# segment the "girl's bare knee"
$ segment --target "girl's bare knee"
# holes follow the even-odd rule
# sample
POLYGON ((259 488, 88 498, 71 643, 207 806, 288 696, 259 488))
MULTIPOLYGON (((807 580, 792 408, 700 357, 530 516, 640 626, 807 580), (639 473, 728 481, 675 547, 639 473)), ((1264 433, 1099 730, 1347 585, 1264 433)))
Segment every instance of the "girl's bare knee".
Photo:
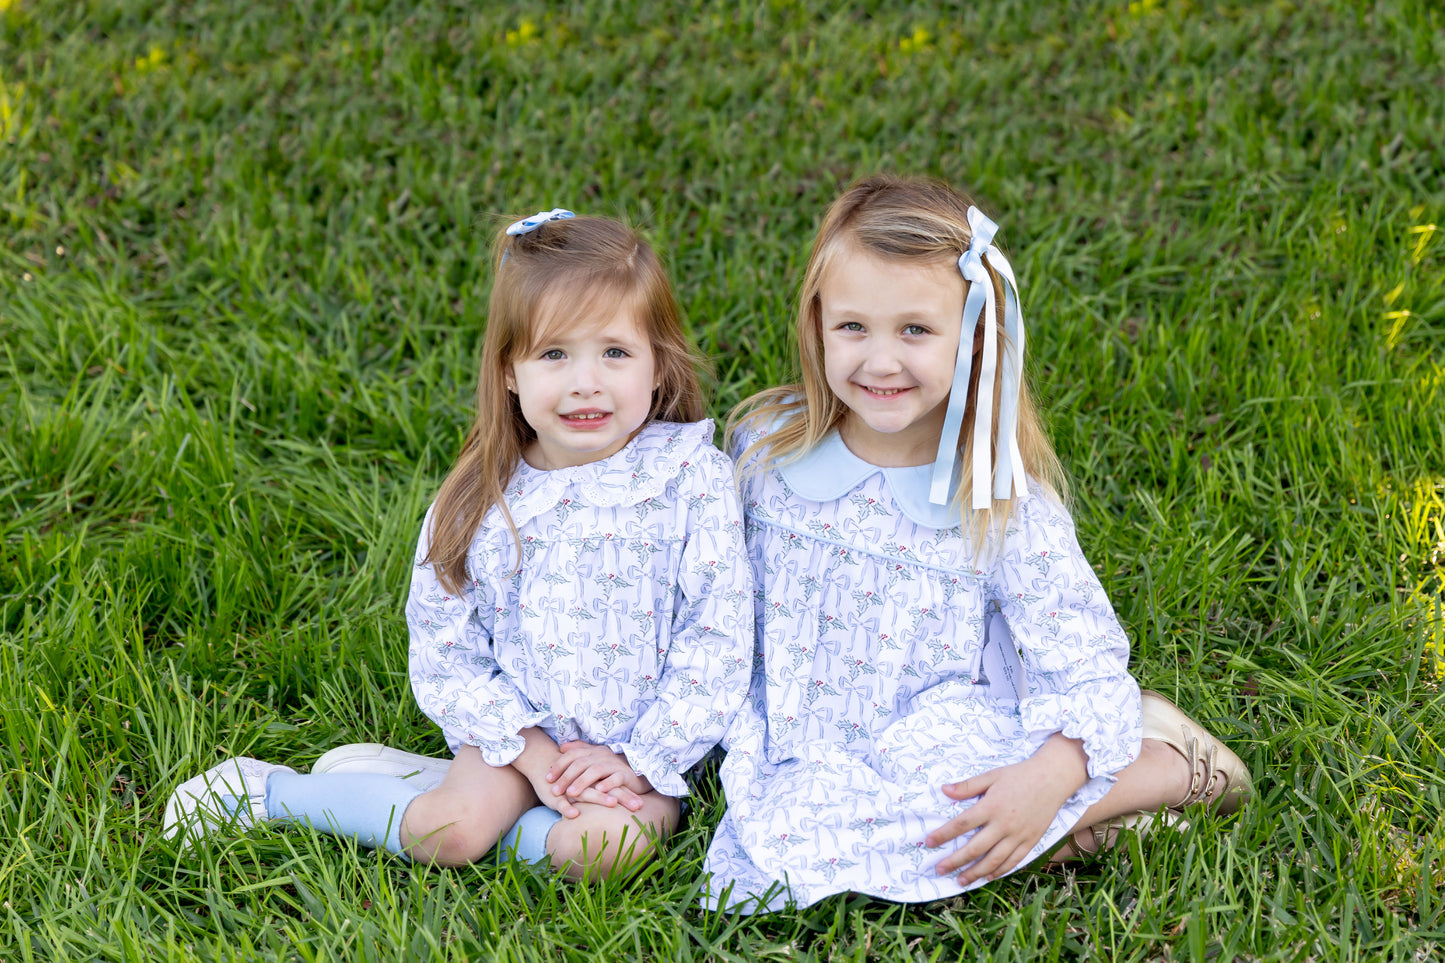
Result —
POLYGON ((653 792, 643 797, 643 808, 636 813, 620 807, 585 806, 582 817, 557 823, 549 837, 547 848, 555 869, 573 879, 601 879, 636 868, 651 857, 656 846, 674 830, 679 819, 680 807, 676 799, 653 792))
POLYGON ((446 866, 465 866, 480 859, 493 848, 510 823, 503 824, 504 814, 494 811, 480 812, 470 805, 459 805, 451 795, 439 790, 417 797, 406 810, 402 828, 408 854, 416 861, 446 866))

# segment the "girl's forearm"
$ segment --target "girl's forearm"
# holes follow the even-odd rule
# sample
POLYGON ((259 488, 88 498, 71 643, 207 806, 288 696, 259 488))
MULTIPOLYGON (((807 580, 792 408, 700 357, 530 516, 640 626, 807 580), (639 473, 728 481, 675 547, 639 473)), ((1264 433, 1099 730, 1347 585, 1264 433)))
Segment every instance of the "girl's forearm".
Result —
POLYGON ((522 752, 512 763, 512 766, 524 775, 535 788, 547 785, 546 774, 548 770, 561 754, 557 745, 544 731, 536 727, 529 727, 518 732, 526 744, 522 752))
POLYGON ((1060 731, 1050 736, 1033 756, 1040 766, 1047 766, 1047 771, 1057 778, 1059 785, 1070 787, 1064 798, 1071 796, 1088 782, 1088 756, 1084 749, 1082 740, 1065 737, 1060 731))

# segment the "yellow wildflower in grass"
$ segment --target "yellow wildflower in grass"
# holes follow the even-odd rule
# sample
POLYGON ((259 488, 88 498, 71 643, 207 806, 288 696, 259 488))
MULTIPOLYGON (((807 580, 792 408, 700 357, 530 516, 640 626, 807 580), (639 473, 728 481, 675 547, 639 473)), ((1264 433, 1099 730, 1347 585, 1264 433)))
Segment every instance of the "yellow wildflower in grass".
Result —
POLYGON ((166 54, 159 45, 152 45, 146 55, 136 59, 134 65, 137 72, 143 75, 163 68, 166 63, 166 54))
POLYGON ((1128 11, 1131 16, 1140 17, 1153 12, 1161 6, 1161 0, 1137 0, 1128 4, 1128 11))
POLYGON ((8 140, 13 133, 18 133, 19 123, 19 110, 24 88, 21 84, 7 85, 4 80, 3 73, 0 73, 0 140, 8 140))
POLYGON ((6 13, 12 9, 18 7, 19 0, 0 0, 0 14, 6 13))
POLYGON ((519 47, 536 43, 540 38, 540 31, 536 23, 529 18, 523 18, 516 29, 505 31, 504 40, 509 47, 519 47))
MULTIPOLYGON (((1413 484, 1403 518, 1407 529, 1406 538, 1418 553, 1410 566, 1426 576, 1410 580, 1418 582, 1410 591, 1407 605, 1414 610, 1424 635, 1425 650, 1432 662, 1436 679, 1445 679, 1445 573, 1441 573, 1445 565, 1445 478, 1423 478, 1413 484)), ((1437 376, 1445 373, 1445 368, 1435 366, 1437 376)))
POLYGON ((917 27, 911 36, 900 39, 898 46, 901 52, 905 54, 911 54, 931 48, 933 37, 926 27, 917 27))

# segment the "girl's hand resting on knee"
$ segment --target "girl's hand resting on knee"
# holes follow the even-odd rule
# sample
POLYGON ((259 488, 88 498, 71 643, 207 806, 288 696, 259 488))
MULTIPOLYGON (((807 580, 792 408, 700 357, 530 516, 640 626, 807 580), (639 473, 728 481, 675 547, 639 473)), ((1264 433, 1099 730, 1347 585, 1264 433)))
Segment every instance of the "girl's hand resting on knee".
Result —
MULTIPOLYGON (((560 755, 546 771, 545 777, 550 786, 550 794, 554 797, 609 806, 622 805, 635 813, 644 806, 640 796, 653 790, 648 780, 634 772, 624 756, 604 746, 580 741, 571 741, 558 745, 560 755)), ((551 802, 544 799, 545 804, 552 806, 551 802)))
POLYGON ((963 869, 956 881, 965 886, 981 879, 995 879, 1015 869, 1041 839, 1063 804, 1087 781, 1087 758, 1079 741, 1055 734, 1030 758, 1018 764, 1001 767, 961 782, 945 785, 942 792, 950 798, 960 800, 975 798, 979 800, 968 810, 927 835, 924 843, 933 849, 976 829, 968 843, 939 862, 936 868, 941 876, 963 869))

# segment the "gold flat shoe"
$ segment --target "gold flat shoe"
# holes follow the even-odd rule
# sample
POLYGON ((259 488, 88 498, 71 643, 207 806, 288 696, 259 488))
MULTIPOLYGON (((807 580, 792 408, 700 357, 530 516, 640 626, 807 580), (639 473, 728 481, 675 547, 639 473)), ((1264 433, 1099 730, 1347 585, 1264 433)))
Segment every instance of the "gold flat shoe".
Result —
POLYGON ((1249 771, 1240 758, 1206 729, 1162 695, 1151 690, 1143 690, 1143 738, 1159 740, 1177 751, 1189 765, 1193 774, 1189 790, 1181 800, 1168 808, 1175 812, 1200 802, 1223 813, 1232 813, 1252 796, 1252 781, 1249 771))

